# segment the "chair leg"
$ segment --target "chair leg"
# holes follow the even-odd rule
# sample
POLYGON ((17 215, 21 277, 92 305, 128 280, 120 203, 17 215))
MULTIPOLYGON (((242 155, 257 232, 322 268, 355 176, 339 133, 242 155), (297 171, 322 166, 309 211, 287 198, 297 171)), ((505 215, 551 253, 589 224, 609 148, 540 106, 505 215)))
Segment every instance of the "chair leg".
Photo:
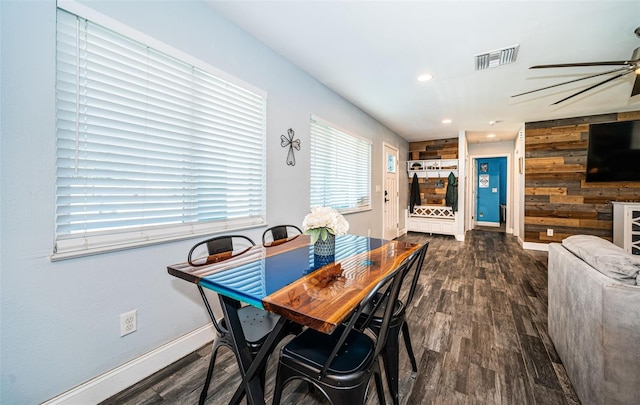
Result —
POLYGON ((259 374, 260 383, 262 388, 263 392, 265 391, 266 382, 266 378, 267 366, 265 363, 265 365, 261 370, 259 374))
POLYGON ((215 338, 212 347, 212 351, 210 357, 210 361, 205 382, 199 400, 199 405, 204 405, 208 394, 208 391, 212 376, 217 355, 217 349, 221 346, 219 338, 215 338))
POLYGON ((279 363, 277 368, 277 372, 275 380, 274 389, 273 394, 272 405, 279 405, 280 403, 282 392, 284 385, 285 378, 283 374, 285 373, 284 367, 279 363))
POLYGON ((394 405, 398 405, 399 401, 398 396, 399 356, 398 350, 399 346, 399 330, 389 330, 387 341, 382 351, 382 355, 390 393, 393 401, 394 405))
POLYGON ((290 381, 298 379, 299 380, 307 381, 307 385, 312 389, 318 389, 314 384, 308 381, 297 376, 298 375, 288 367, 279 363, 277 369, 273 392, 272 405, 279 405, 282 397, 282 393, 285 387, 290 381))
POLYGON ((417 364, 413 350, 410 338, 410 334, 408 325, 405 321, 402 326, 402 333, 404 340, 406 349, 411 363, 413 372, 418 372, 417 364))
POLYGON ((382 381, 382 379, 379 368, 378 369, 374 371, 374 379, 376 387, 377 393, 378 398, 381 405, 386 405, 386 401, 384 389, 382 381))

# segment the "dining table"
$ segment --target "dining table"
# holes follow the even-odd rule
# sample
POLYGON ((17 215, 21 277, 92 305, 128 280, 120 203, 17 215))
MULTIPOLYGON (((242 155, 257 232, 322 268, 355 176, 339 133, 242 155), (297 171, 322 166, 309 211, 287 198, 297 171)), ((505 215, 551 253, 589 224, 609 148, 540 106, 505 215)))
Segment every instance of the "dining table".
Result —
POLYGON ((234 344, 242 379, 230 403, 238 404, 246 392, 248 404, 265 404, 264 393, 257 372, 266 365, 268 357, 293 323, 330 334, 342 323, 376 284, 395 271, 423 245, 395 240, 386 240, 355 235, 336 236, 334 254, 329 257, 319 257, 315 252, 309 235, 301 234, 289 238, 254 246, 237 251, 211 255, 167 267, 169 274, 217 293, 225 320, 234 344), (243 305, 250 305, 280 315, 279 319, 256 356, 250 355, 237 311, 243 305))

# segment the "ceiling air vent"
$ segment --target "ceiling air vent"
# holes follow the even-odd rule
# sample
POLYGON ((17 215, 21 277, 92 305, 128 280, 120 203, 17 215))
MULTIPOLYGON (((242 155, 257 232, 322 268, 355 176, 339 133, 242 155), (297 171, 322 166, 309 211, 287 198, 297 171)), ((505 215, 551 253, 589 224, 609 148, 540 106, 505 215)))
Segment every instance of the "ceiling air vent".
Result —
POLYGON ((475 55, 475 70, 482 70, 499 66, 515 62, 519 46, 518 44, 513 46, 481 54, 475 55))

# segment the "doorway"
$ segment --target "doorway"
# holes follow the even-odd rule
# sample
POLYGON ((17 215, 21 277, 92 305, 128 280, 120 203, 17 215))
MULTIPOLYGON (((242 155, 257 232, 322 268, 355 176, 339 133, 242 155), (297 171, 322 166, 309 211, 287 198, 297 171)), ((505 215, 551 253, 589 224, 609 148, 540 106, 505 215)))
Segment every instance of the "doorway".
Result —
POLYGON ((399 153, 398 149, 388 144, 383 143, 384 153, 384 160, 383 165, 384 169, 383 182, 384 180, 383 201, 383 239, 391 240, 398 237, 399 229, 399 211, 398 172, 398 161, 399 153))
POLYGON ((509 197, 510 193, 508 185, 508 173, 509 161, 508 157, 502 156, 498 157, 477 157, 472 160, 472 175, 471 179, 472 185, 470 214, 472 218, 471 225, 471 229, 478 229, 505 232, 509 229, 509 217, 508 212, 509 208, 509 197))

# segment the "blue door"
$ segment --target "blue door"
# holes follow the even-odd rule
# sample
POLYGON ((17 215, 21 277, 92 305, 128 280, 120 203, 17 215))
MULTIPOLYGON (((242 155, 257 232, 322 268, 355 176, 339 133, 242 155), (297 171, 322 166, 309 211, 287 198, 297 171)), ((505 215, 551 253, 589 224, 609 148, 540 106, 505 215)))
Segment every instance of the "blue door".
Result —
POLYGON ((500 221, 500 165, 498 159, 504 158, 481 158, 476 160, 477 164, 477 204, 476 221, 492 223, 499 225, 500 221))

